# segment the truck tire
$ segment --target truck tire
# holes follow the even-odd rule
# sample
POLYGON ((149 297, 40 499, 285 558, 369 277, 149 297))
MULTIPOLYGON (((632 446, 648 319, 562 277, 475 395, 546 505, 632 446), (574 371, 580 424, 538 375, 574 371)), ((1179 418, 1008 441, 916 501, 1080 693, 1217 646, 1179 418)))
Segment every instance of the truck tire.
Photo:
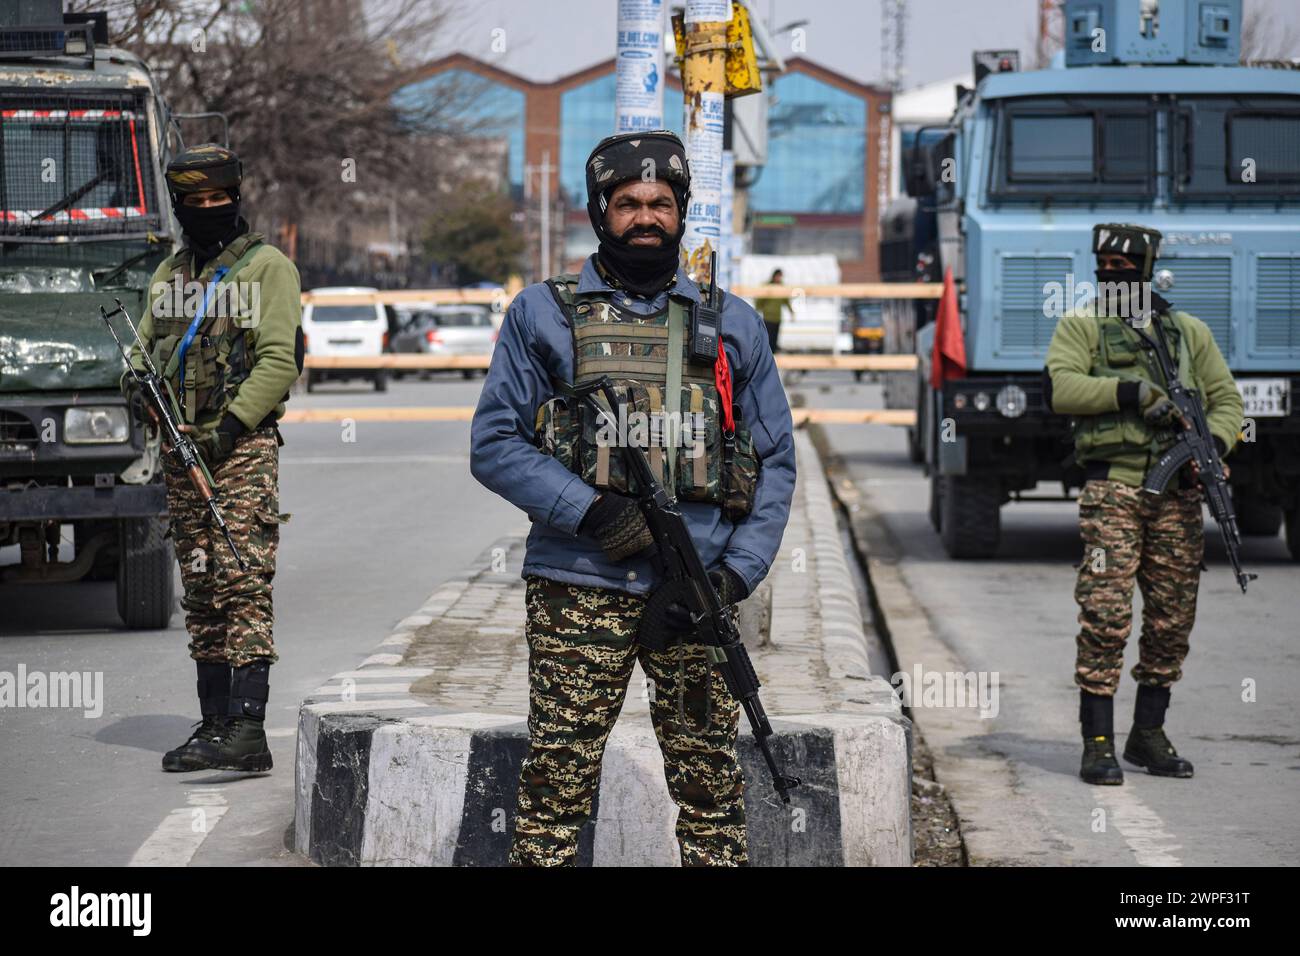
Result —
POLYGON ((1283 524, 1283 511, 1281 506, 1270 503, 1252 495, 1242 493, 1234 497, 1234 508, 1242 535, 1253 536, 1272 537, 1277 535, 1283 524))
POLYGON ((929 520, 935 532, 940 533, 942 529, 942 479, 938 474, 932 472, 930 478, 929 513, 929 520))
POLYGON ((128 629, 166 629, 170 624, 174 606, 173 552, 166 538, 167 524, 163 518, 124 519, 120 525, 120 559, 117 576, 117 604, 120 617, 128 629))
POLYGON ((1285 512, 1285 521, 1286 539, 1288 550, 1293 561, 1300 562, 1300 506, 1285 512))
POLYGON ((987 558, 997 552, 1000 536, 1001 485, 996 479, 978 478, 963 476, 938 476, 941 483, 939 508, 941 525, 940 536, 947 555, 955 559, 987 558))
POLYGON ((386 392, 388 387, 388 375, 386 370, 380 370, 375 373, 373 381, 374 391, 379 392, 386 392))
MULTIPOLYGON (((96 556, 92 565, 83 580, 90 581, 112 581, 116 579, 119 562, 119 543, 115 542, 100 549, 96 556)), ((74 526, 74 554, 80 555, 86 543, 101 532, 113 530, 113 523, 106 521, 79 521, 74 526)))
POLYGON ((918 379, 917 390, 917 398, 915 407, 916 413, 916 425, 907 428, 907 445, 909 461, 914 464, 921 464, 924 460, 924 448, 921 443, 920 436, 922 432, 924 414, 922 406, 922 398, 924 391, 918 379))
POLYGON ((312 369, 307 369, 305 375, 305 383, 306 391, 309 393, 313 392, 318 380, 312 369))

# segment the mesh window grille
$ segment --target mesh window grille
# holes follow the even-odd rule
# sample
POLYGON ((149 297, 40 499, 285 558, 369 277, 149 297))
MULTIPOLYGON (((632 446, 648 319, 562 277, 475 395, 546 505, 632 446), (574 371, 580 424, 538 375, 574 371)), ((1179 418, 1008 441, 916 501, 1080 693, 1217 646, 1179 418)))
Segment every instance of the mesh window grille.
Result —
POLYGON ((39 239, 73 235, 133 235, 160 227, 156 186, 143 101, 131 95, 103 96, 68 95, 39 97, 0 93, 0 236, 39 239))

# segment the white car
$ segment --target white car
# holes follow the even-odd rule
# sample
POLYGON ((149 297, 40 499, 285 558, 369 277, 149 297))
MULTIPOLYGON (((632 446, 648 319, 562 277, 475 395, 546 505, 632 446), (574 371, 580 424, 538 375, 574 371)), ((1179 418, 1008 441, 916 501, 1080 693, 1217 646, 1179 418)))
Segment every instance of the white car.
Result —
MULTIPOLYGON (((380 357, 388 348, 389 314, 380 303, 335 305, 309 303, 303 307, 302 322, 307 354, 314 356, 343 357, 380 357)), ((310 392, 316 383, 329 379, 338 380, 359 378, 372 380, 376 391, 387 391, 387 369, 332 369, 308 368, 306 386, 310 392)), ((378 292, 375 288, 357 287, 329 287, 310 290, 314 295, 378 292)))

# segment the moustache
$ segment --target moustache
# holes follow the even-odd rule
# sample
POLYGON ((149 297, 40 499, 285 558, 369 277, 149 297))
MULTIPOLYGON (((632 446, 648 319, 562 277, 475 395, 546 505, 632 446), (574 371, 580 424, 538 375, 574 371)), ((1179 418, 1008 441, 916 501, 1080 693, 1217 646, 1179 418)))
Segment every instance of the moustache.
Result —
POLYGON ((658 238, 665 243, 669 242, 670 238, 663 228, 656 226, 634 226, 625 231, 619 238, 623 242, 629 242, 633 239, 648 236, 653 236, 658 238))

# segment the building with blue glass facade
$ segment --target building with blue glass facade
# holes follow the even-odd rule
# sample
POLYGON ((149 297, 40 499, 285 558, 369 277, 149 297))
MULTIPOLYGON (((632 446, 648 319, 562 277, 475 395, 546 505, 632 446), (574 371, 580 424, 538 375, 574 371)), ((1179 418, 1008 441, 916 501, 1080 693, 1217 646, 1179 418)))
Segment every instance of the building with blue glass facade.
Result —
MULTIPOLYGON (((768 80, 767 164, 738 170, 738 212, 743 212, 752 251, 759 253, 834 253, 840 261, 844 281, 871 281, 879 278, 877 191, 880 125, 889 103, 889 91, 861 84, 805 59, 788 60, 786 73, 768 80)), ((474 134, 504 141, 506 186, 521 204, 531 241, 537 237, 542 163, 548 166, 553 255, 549 267, 540 261, 536 242, 530 241, 532 276, 573 266, 594 249, 595 243, 586 215, 584 164, 594 144, 614 130, 615 64, 612 59, 550 82, 538 83, 460 53, 428 65, 394 97, 417 112, 422 98, 473 90, 464 118, 474 134)), ((665 127, 682 134, 681 81, 670 73, 665 82, 665 127)))

